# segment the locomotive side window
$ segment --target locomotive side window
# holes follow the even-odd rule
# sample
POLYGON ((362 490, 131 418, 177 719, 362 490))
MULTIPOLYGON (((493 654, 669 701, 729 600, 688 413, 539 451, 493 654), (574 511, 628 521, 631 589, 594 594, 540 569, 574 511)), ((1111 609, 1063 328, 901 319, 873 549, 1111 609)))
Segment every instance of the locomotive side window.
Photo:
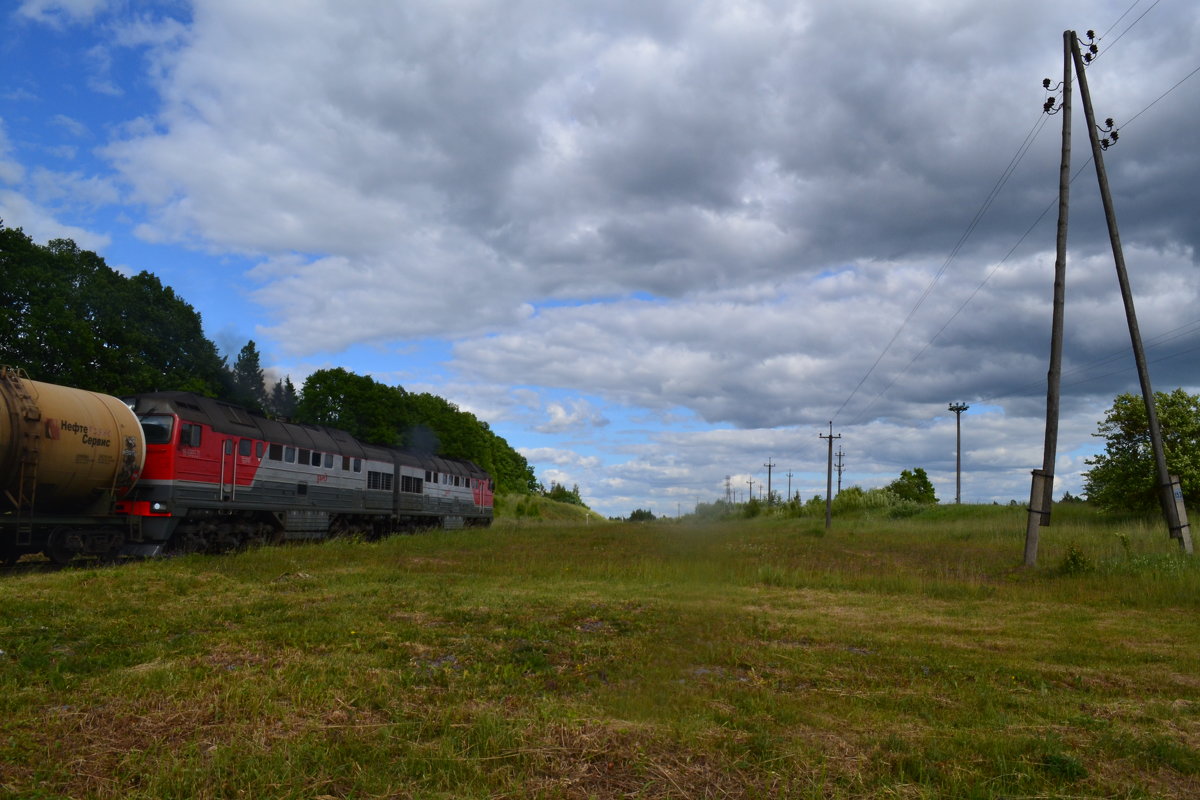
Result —
POLYGON ((393 484, 393 475, 389 473, 378 472, 369 470, 367 474, 367 488, 387 491, 391 491, 393 484))
POLYGON ((200 447, 202 430, 200 425, 192 423, 182 423, 179 442, 179 447, 200 447))
POLYGON ((311 456, 311 451, 307 449, 299 449, 298 463, 306 466, 310 464, 311 456))
POLYGON ((284 461, 287 463, 295 463, 296 459, 296 448, 287 445, 284 450, 284 461))
POLYGON ((362 469, 362 463, 361 459, 356 458, 353 462, 353 472, 360 473, 362 469))
POLYGON ((147 444, 169 444, 172 431, 173 417, 166 415, 154 415, 141 418, 141 424, 147 444))
POLYGON ((265 443, 261 441, 256 443, 256 458, 261 461, 263 457, 265 449, 265 443))
POLYGON ((252 454, 253 444, 253 440, 247 439, 240 439, 238 448, 240 456, 248 457, 252 454))
POLYGON ((350 471, 350 458, 346 456, 342 456, 342 467, 341 467, 343 471, 350 471))
POLYGON ((283 461, 283 445, 276 443, 270 443, 268 451, 268 459, 274 461, 283 461))
POLYGON ((324 454, 324 468, 332 468, 334 463, 334 458, 332 454, 324 454))
POLYGON ((322 454, 318 452, 313 452, 311 464, 314 466, 320 467, 322 463, 322 454))

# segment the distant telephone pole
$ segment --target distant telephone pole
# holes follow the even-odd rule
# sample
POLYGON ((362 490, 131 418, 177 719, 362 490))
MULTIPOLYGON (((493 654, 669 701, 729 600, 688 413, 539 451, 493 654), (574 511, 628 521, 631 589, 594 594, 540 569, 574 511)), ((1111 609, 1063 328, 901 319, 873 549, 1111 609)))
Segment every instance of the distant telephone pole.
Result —
POLYGON ((827 480, 826 507, 825 520, 825 528, 829 529, 831 525, 832 480, 833 456, 833 439, 841 439, 841 434, 835 435, 832 434, 832 420, 829 423, 829 435, 819 434, 819 438, 828 439, 827 480))
POLYGON ((840 447, 836 455, 838 460, 835 466, 838 475, 837 482, 837 492, 839 496, 842 489, 842 474, 845 468, 843 461, 845 454, 840 447))
POLYGON ((793 475, 792 471, 789 470, 786 474, 788 481, 788 492, 787 499, 789 503, 792 499, 791 490, 791 479, 793 475))
POLYGON ((753 490, 753 486, 754 482, 751 477, 748 481, 749 488, 748 497, 748 501, 752 500, 754 499, 753 490))
POLYGON ((772 504, 773 498, 771 486, 771 477, 774 464, 769 456, 768 461, 764 466, 768 469, 767 496, 767 503, 769 507, 772 504))
POLYGON ((950 403, 948 409, 956 414, 956 429, 957 433, 956 440, 956 504, 961 504, 961 414, 969 408, 966 403, 950 403))

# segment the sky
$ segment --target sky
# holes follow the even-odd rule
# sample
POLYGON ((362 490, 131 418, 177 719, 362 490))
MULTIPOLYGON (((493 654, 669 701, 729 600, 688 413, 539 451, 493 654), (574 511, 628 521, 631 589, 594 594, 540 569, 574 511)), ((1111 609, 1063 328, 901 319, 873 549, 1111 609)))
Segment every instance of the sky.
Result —
MULTIPOLYGON (((1085 72, 1099 119, 1113 118, 1120 136, 1103 154, 1154 389, 1200 391, 1200 147, 1200 6, 1190 0, 937 0, 791 0, 559 0, 263 1, 19 0, 0 12, 0 220, 41 242, 68 237, 125 273, 152 271, 201 314, 206 333, 231 359, 252 339, 270 376, 301 381, 317 368, 340 367, 410 391, 436 393, 476 415, 527 457, 543 484, 563 483, 604 516, 688 514, 697 503, 757 496, 766 487, 807 498, 824 493, 831 432, 842 486, 883 487, 906 469, 925 468, 942 502, 955 500, 957 428, 949 403, 969 404, 961 418, 962 502, 1027 502, 1031 471, 1042 465, 1063 114, 1042 113, 1063 77, 1063 31, 1096 31, 1098 56, 1085 72)), ((1118 393, 1140 391, 1078 91, 1074 95, 1063 388, 1054 495, 1081 494, 1098 424, 1118 393)))

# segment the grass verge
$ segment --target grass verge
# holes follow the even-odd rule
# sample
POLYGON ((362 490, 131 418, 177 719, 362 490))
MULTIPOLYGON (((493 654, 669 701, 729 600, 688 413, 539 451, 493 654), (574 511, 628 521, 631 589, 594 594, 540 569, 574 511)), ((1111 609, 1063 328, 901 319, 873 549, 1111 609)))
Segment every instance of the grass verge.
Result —
POLYGON ((318 797, 1192 797, 1200 795, 1200 569, 1151 524, 1068 514, 1043 531, 1042 567, 1019 570, 1025 513, 1014 509, 976 506, 899 520, 839 519, 828 533, 820 522, 771 520, 705 525, 499 526, 488 530, 260 550, 229 557, 201 557, 6 577, 0 587, 0 796, 129 798, 318 797))

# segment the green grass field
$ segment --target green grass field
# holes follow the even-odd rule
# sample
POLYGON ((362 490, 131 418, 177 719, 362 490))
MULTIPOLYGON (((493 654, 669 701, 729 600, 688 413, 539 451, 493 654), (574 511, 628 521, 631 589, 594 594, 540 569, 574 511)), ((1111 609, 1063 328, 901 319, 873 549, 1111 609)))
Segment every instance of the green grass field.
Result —
POLYGON ((433 533, 369 543, 347 542, 0 577, 0 798, 710 797, 1117 798, 1200 797, 1200 566, 1180 554, 1158 522, 1114 522, 1065 506, 1043 533, 1039 568, 1021 569, 1025 511, 1012 507, 944 506, 907 519, 838 519, 827 533, 822 521, 763 519, 730 523, 576 524, 502 520, 490 530, 433 533))

